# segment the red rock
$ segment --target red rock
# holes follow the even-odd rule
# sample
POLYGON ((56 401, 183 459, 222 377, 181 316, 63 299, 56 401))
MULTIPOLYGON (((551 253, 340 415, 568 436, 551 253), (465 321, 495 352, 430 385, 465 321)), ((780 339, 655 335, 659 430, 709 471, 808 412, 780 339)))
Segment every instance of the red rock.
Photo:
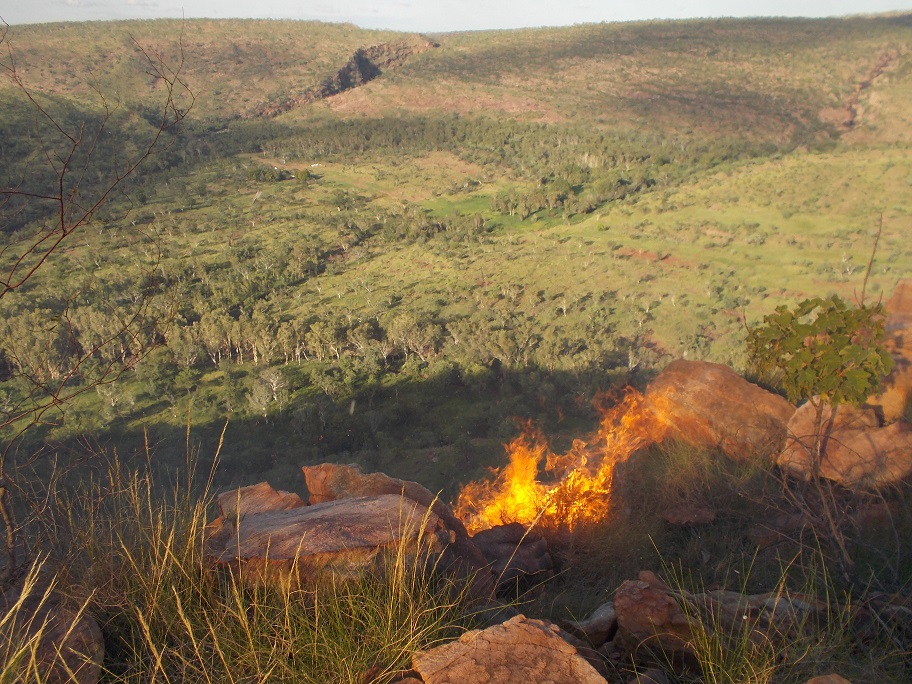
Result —
POLYGON ((243 517, 249 514, 253 514, 274 511, 289 510, 305 506, 305 502, 296 494, 290 492, 274 490, 266 481, 257 484, 241 488, 220 494, 217 499, 219 510, 222 516, 226 518, 233 518, 239 515, 243 517))
POLYGON ((553 624, 519 615, 500 625, 496 625, 484 630, 469 631, 457 640, 414 655, 412 665, 426 684, 473 684, 480 681, 489 684, 530 684, 546 681, 550 684, 607 684, 605 680, 577 649, 561 636, 561 630, 553 624))
POLYGON ((495 577, 498 590, 504 593, 520 593, 546 580, 554 575, 554 563, 545 538, 535 530, 529 530, 521 523, 509 523, 478 532, 471 539, 489 564, 495 577))
POLYGON ((600 648, 613 637, 618 627, 617 615, 612 602, 607 602, 595 610, 589 617, 581 621, 570 621, 566 623, 561 623, 561 627, 578 637, 584 640, 596 648, 600 648))
POLYGON ((488 566, 489 562, 471 540, 463 523, 442 500, 418 483, 392 478, 383 473, 364 474, 357 465, 326 464, 302 467, 311 504, 340 500, 353 497, 387 494, 403 495, 429 509, 439 518, 450 535, 450 542, 445 551, 443 559, 443 567, 471 579, 471 590, 474 597, 481 599, 491 595, 495 588, 495 579, 488 566))
POLYGON ((634 655, 644 648, 648 650, 662 650, 668 653, 685 654, 692 657, 693 653, 690 644, 693 640, 697 623, 683 611, 667 586, 650 571, 640 572, 638 580, 624 582, 615 593, 613 604, 617 619, 618 630, 615 642, 634 655))
POLYGON ((852 684, 850 681, 837 674, 829 674, 827 675, 817 676, 807 681, 806 684, 852 684))
POLYGON ((886 330, 885 346, 893 358, 894 366, 891 372, 882 383, 882 392, 869 400, 869 404, 880 407, 885 422, 893 422, 905 415, 912 399, 912 279, 905 279, 898 283, 892 296, 886 304, 887 317, 885 326, 886 330))
POLYGON ((285 510, 248 514, 237 521, 223 519, 220 527, 210 526, 217 533, 207 535, 207 553, 215 563, 243 569, 248 577, 259 579, 286 573, 293 567, 300 576, 328 568, 338 574, 348 575, 368 566, 386 549, 395 549, 402 545, 440 551, 444 545, 439 537, 442 527, 439 518, 420 504, 398 495, 370 496, 285 510))
MULTIPOLYGON (((880 428, 874 410, 870 408, 857 408, 844 405, 835 408, 825 405, 821 430, 823 436, 818 475, 848 487, 879 486, 898 482, 912 475, 912 426, 904 422, 898 422, 880 428)), ((778 465, 792 475, 808 480, 814 473, 817 457, 815 449, 816 409, 809 401, 797 410, 788 425, 789 437, 784 448, 777 458, 778 465)))
POLYGON ((724 365, 679 359, 672 362, 647 388, 645 403, 668 428, 667 436, 702 447, 719 448, 732 458, 738 460, 747 460, 757 456, 765 457, 778 452, 785 440, 787 423, 795 409, 788 401, 749 382, 724 365))

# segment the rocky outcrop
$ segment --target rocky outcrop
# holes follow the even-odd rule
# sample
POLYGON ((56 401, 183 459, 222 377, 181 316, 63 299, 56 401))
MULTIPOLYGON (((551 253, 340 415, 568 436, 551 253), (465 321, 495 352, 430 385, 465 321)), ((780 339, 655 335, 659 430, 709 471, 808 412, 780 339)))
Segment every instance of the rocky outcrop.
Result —
POLYGON ((817 426, 817 408, 809 401, 797 410, 788 424, 788 439, 784 448, 777 458, 778 466, 792 475, 805 479, 818 475, 848 487, 880 486, 900 481, 912 475, 912 426, 902 421, 881 428, 874 408, 857 408, 846 405, 835 407, 824 405, 821 426, 817 426), (818 455, 818 430, 820 435, 818 455))
POLYGON ((10 590, 0 596, 0 620, 3 626, 0 638, 7 638, 9 646, 24 645, 34 640, 34 651, 27 647, 22 665, 22 678, 13 678, 8 681, 40 681, 45 684, 95 684, 99 681, 104 653, 104 639, 97 622, 88 614, 65 607, 57 594, 38 591, 33 588, 24 594, 21 588, 10 590), (36 669, 25 676, 25 669, 33 659, 36 669))
POLYGON ((640 573, 638 580, 626 580, 615 592, 613 604, 617 620, 617 630, 616 643, 625 650, 635 655, 641 651, 656 652, 660 650, 670 654, 693 656, 691 646, 698 623, 684 612, 668 587, 651 572, 645 571, 640 573))
POLYGON ((853 684, 849 680, 837 674, 831 674, 818 676, 808 680, 805 684, 853 684))
POLYGON ((769 456, 781 449, 786 437, 786 425, 794 412, 794 407, 784 399, 749 382, 724 365, 679 359, 672 362, 648 387, 645 394, 645 405, 668 427, 667 436, 703 447, 719 448, 734 460, 745 460, 760 456, 769 456))
POLYGON ((302 467, 309 495, 310 504, 317 504, 355 497, 391 494, 404 496, 431 510, 440 520, 449 540, 442 559, 445 567, 467 577, 472 577, 473 592, 476 596, 489 595, 494 591, 494 578, 487 560, 470 538, 463 523, 444 502, 418 483, 392 478, 382 473, 364 474, 357 465, 326 464, 302 467))
POLYGON ((207 554, 214 563, 237 569, 248 579, 269 579, 293 572, 299 577, 308 577, 324 570, 331 570, 335 575, 349 576, 365 569, 381 558, 384 551, 404 547, 439 552, 446 542, 446 535, 440 540, 440 519, 422 505, 403 496, 390 494, 355 498, 296 508, 248 513, 242 517, 220 518, 207 527, 207 554))
POLYGON ((615 637, 618 627, 617 616, 613 602, 608 602, 598 607, 595 611, 584 620, 580 621, 568 621, 560 623, 561 627, 575 636, 583 640, 595 648, 599 648, 615 637))
POLYGON ((886 305, 887 318, 885 324, 886 337, 885 346, 894 361, 893 368, 882 384, 882 392, 868 401, 869 405, 878 407, 884 421, 889 424, 903 417, 912 403, 912 279, 906 279, 899 282, 886 305))
POLYGON ((217 502, 221 516, 228 519, 260 513, 281 511, 304 507, 305 503, 297 494, 273 489, 268 483, 263 482, 257 484, 222 493, 217 498, 217 502))
POLYGON ((650 571, 640 572, 638 580, 624 582, 616 591, 613 603, 617 618, 618 629, 615 642, 636 658, 643 654, 649 656, 659 651, 684 666, 693 667, 697 665, 693 648, 695 637, 719 632, 741 635, 758 644, 784 645, 797 636, 799 630, 812 617, 826 611, 827 606, 801 597, 778 593, 747 595, 732 591, 720 590, 697 593, 671 589, 650 571))
POLYGON ((416 54, 438 47, 436 43, 420 37, 414 39, 376 45, 357 49, 346 64, 333 74, 322 81, 319 85, 308 88, 303 92, 263 106, 254 112, 253 116, 266 117, 274 117, 298 107, 336 95, 374 80, 388 70, 394 69, 416 54))
POLYGON ((420 675, 425 684, 467 684, 477 682, 493 684, 527 684, 546 681, 552 684, 605 684, 606 680, 563 635, 558 627, 545 621, 529 619, 521 614, 500 625, 465 633, 457 640, 417 654, 413 658, 413 667, 420 675))

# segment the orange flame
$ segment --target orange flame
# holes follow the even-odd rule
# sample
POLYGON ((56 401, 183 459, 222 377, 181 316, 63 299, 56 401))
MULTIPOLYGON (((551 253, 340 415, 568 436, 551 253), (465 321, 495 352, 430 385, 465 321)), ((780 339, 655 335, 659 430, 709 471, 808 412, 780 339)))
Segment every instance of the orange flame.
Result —
POLYGON ((571 529, 606 519, 610 513, 612 480, 615 464, 626 460, 633 452, 663 439, 666 425, 645 405, 643 395, 629 387, 622 402, 604 409, 598 432, 588 443, 577 439, 568 453, 561 455, 553 454, 541 434, 527 426, 525 432, 505 446, 510 462, 496 476, 493 482, 474 482, 467 485, 458 496, 456 511, 471 533, 511 522, 547 527, 571 529), (548 478, 547 484, 539 480, 540 466, 543 460, 548 478))

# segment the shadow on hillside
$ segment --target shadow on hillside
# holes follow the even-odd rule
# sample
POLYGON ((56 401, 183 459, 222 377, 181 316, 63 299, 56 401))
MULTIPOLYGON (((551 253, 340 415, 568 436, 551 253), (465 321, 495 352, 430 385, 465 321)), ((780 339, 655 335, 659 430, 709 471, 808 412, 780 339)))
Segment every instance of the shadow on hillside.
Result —
POLYGON ((61 458, 91 466, 98 452, 116 453, 120 462, 136 468, 149 461, 158 483, 187 482, 188 447, 196 464, 197 482, 205 482, 225 429, 213 480, 216 491, 266 480, 275 487, 304 493, 300 467, 325 462, 358 463, 367 471, 383 471, 391 476, 416 481, 451 500, 466 482, 486 476, 491 468, 505 463, 503 445, 513 439, 529 421, 544 432, 557 452, 568 449, 575 438, 584 439, 598 428, 598 414, 592 399, 607 392, 619 395, 629 383, 642 389, 652 376, 648 371, 630 378, 624 366, 598 373, 578 374, 530 369, 518 372, 484 368, 471 377, 454 369, 431 376, 408 379, 397 376, 395 383, 372 387, 335 399, 311 387, 295 394, 280 410, 269 411, 267 416, 233 415, 201 422, 194 421, 188 433, 186 426, 162 422, 148 425, 145 429, 126 428, 128 418, 116 420, 91 439, 72 439, 50 446, 61 458))

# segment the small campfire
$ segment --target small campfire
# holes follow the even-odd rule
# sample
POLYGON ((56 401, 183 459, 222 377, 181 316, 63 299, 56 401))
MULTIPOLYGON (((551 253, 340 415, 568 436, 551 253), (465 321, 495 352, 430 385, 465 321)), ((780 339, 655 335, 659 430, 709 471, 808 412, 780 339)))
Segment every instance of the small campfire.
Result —
POLYGON ((603 409, 599 430, 589 441, 575 440, 571 449, 564 455, 552 453, 544 436, 530 425, 506 447, 509 463, 495 475, 493 481, 469 483, 461 492, 456 503, 456 512, 471 533, 510 523, 567 530, 605 520, 611 512, 611 490, 615 465, 626 460, 635 451, 663 439, 667 427, 652 408, 646 406, 643 395, 628 387, 622 400, 603 409))

